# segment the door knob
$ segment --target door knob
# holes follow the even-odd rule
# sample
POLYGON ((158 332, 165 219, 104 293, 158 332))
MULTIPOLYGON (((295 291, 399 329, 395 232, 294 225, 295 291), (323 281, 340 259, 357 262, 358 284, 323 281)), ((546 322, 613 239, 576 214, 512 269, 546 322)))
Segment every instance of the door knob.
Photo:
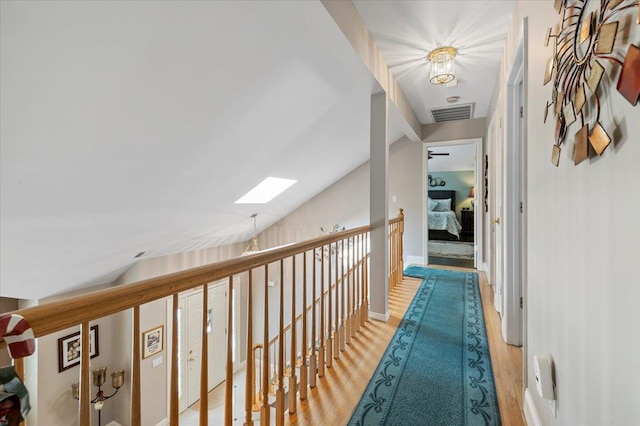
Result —
POLYGON ((494 224, 500 224, 500 219, 499 217, 497 218, 492 220, 491 223, 494 224))

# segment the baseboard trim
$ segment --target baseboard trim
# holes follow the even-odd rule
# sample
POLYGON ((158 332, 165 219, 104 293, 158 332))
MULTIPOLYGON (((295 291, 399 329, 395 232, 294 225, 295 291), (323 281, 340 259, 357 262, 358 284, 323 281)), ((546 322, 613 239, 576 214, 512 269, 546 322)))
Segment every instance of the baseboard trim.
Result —
POLYGON ((388 311, 384 314, 377 313, 375 312, 369 311, 368 315, 371 319, 379 321, 386 322, 389 320, 390 316, 390 311, 388 311))
POLYGON ((543 426, 536 408, 529 388, 525 389, 524 412, 526 422, 528 426, 543 426))
POLYGON ((106 426, 123 426, 118 423, 114 421, 109 422, 106 426))
POLYGON ((411 264, 418 265, 425 265, 424 258, 425 257, 419 256, 407 256, 406 263, 405 261, 405 266, 407 266, 411 264))
POLYGON ((155 425, 156 426, 168 426, 169 424, 168 419, 166 418, 164 419, 155 425))
POLYGON ((480 271, 481 270, 485 272, 488 273, 488 267, 487 263, 482 263, 480 267, 480 271))

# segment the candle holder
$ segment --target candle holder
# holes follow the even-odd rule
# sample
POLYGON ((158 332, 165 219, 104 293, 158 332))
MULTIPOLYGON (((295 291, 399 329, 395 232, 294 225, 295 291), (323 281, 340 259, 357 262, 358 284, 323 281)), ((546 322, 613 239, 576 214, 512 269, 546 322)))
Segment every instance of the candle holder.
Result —
MULTIPOLYGON (((92 382, 94 386, 99 387, 95 397, 90 401, 94 405, 94 409, 98 411, 98 426, 101 426, 101 410, 104 406, 104 402, 116 395, 119 389, 123 386, 125 371, 123 370, 117 370, 111 373, 112 380, 111 384, 115 391, 109 395, 106 396, 102 388, 106 380, 107 367, 101 367, 92 371, 92 382)), ((71 385, 72 389, 72 397, 77 400, 79 400, 79 382, 75 382, 71 385)))

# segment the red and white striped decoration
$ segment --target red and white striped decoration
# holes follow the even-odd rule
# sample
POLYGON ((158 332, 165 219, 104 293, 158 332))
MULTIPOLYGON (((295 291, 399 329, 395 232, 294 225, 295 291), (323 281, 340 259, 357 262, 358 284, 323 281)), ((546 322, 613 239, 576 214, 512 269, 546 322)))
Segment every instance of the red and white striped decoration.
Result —
POLYGON ((0 314, 0 334, 5 340, 10 355, 13 359, 20 358, 31 355, 35 352, 35 341, 33 332, 28 322, 22 316, 14 314, 0 314))

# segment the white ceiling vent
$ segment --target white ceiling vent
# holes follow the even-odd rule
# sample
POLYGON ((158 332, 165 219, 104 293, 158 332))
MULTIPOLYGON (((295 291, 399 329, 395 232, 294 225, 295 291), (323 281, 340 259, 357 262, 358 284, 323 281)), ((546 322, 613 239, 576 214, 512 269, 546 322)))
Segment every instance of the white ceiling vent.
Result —
POLYGON ((430 110, 434 122, 440 122, 462 120, 469 119, 473 118, 474 103, 467 103, 469 104, 464 104, 447 107, 442 107, 434 108, 430 110))

